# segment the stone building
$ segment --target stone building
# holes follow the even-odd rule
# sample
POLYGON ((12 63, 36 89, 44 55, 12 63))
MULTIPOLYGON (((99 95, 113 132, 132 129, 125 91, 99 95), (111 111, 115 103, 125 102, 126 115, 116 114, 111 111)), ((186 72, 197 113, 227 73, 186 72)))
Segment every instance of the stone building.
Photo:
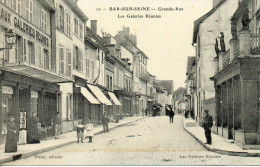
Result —
MULTIPOLYGON (((7 42, 5 36, 8 29, 12 29, 16 36, 15 46, 10 49, 6 49, 0 52, 2 62, 0 66, 1 72, 0 86, 2 90, 0 94, 1 111, 0 122, 0 132, 1 143, 5 142, 6 131, 6 124, 10 116, 14 116, 18 133, 20 128, 28 129, 33 114, 35 113, 39 121, 40 129, 53 128, 52 123, 60 122, 56 118, 62 116, 62 97, 60 87, 57 83, 64 82, 71 82, 72 78, 71 75, 62 75, 60 72, 59 65, 60 59, 56 51, 56 42, 57 38, 56 33, 56 12, 55 4, 50 0, 45 0, 39 1, 35 0, 13 1, 0 1, 1 11, 5 15, 1 15, 0 22, 0 48, 8 48, 7 42), (20 119, 25 121, 20 121, 20 119)), ((27 133, 27 137, 30 137, 35 134, 27 133)), ((52 133, 46 134, 50 136, 55 135, 52 133)))
POLYGON ((213 58, 217 56, 215 50, 216 40, 220 41, 219 40, 222 31, 224 34, 224 43, 226 47, 225 50, 229 49, 228 40, 231 36, 230 27, 231 29, 230 20, 236 9, 238 5, 238 0, 213 0, 214 7, 207 13, 195 21, 194 22, 192 45, 196 47, 196 70, 197 84, 196 91, 194 99, 197 106, 195 109, 195 116, 197 121, 201 123, 202 119, 204 115, 204 109, 209 109, 210 113, 213 117, 214 121, 216 121, 215 112, 215 92, 214 83, 209 79, 215 74, 213 58))
POLYGON ((231 27, 232 36, 226 39, 229 43, 229 49, 225 52, 220 52, 219 57, 215 57, 216 72, 213 78, 216 90, 216 106, 217 110, 216 117, 217 117, 216 124, 216 133, 219 135, 231 140, 245 148, 259 148, 260 142, 260 138, 259 131, 260 133, 259 102, 260 97, 259 86, 259 71, 260 59, 259 38, 260 40, 259 31, 260 24, 258 14, 260 2, 253 0, 243 0, 231 18, 231 23, 229 23, 231 27))

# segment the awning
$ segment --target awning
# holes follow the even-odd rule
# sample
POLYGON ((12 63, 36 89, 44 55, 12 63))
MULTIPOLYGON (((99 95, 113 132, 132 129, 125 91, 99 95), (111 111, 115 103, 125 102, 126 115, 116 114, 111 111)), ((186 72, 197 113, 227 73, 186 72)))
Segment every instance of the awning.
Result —
POLYGON ((106 97, 98 87, 88 84, 87 84, 90 89, 95 95, 99 100, 101 103, 108 105, 112 105, 112 104, 106 97))
POLYGON ((80 91, 83 96, 92 104, 101 104, 95 99, 94 95, 93 97, 92 95, 86 88, 82 87, 80 87, 80 91))
POLYGON ((121 105, 121 104, 117 98, 114 93, 110 92, 108 92, 109 95, 113 101, 116 105, 121 105))

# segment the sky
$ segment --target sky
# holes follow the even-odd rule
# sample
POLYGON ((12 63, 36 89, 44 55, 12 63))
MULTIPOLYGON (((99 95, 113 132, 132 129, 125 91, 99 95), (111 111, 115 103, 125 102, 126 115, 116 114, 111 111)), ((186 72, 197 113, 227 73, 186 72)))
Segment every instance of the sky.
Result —
POLYGON ((174 90, 185 86, 187 59, 188 56, 195 56, 195 47, 191 46, 192 40, 194 21, 209 11, 212 7, 212 0, 79 0, 78 5, 88 18, 87 24, 90 28, 90 20, 97 20, 98 35, 100 35, 104 32, 109 33, 114 36, 121 30, 123 26, 130 28, 130 33, 137 35, 137 46, 149 57, 147 70, 159 80, 174 80, 174 90), (144 11, 109 11, 110 7, 148 7, 156 10, 144 11), (159 11, 159 8, 168 8, 176 9, 176 7, 183 8, 183 11, 159 11), (145 18, 145 14, 160 15, 162 18, 145 18), (128 18, 127 15, 143 15, 143 18, 128 18))

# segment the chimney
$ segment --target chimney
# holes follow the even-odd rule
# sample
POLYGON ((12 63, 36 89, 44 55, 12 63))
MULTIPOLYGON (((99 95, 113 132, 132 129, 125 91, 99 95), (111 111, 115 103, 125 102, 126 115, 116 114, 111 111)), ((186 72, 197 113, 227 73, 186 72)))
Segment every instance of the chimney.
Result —
POLYGON ((91 20, 91 29, 96 35, 97 33, 97 20, 91 20))
POLYGON ((128 36, 130 35, 130 28, 128 27, 123 27, 123 31, 127 37, 128 36))

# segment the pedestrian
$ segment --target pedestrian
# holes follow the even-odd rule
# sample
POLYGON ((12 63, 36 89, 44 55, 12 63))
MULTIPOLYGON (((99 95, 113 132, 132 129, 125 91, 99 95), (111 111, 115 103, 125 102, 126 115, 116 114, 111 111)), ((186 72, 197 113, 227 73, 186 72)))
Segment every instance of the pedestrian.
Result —
POLYGON ((173 123, 174 113, 172 109, 170 107, 169 109, 169 113, 170 123, 173 123))
POLYGON ((148 108, 146 108, 145 111, 145 115, 148 116, 148 108))
POLYGON ((209 111, 207 110, 205 110, 205 116, 203 120, 203 126, 205 131, 205 135, 207 142, 204 144, 208 144, 211 145, 212 143, 211 133, 211 129, 213 125, 213 121, 211 116, 209 115, 209 111))
POLYGON ((109 119, 106 111, 104 111, 104 113, 102 117, 103 130, 104 134, 105 132, 109 132, 108 127, 108 125, 109 119))
POLYGON ((29 126, 27 127, 28 131, 28 135, 27 135, 28 137, 27 142, 31 144, 38 143, 40 143, 40 136, 38 126, 38 122, 39 122, 37 117, 37 113, 35 112, 33 112, 32 115, 32 117, 29 122, 29 126))
POLYGON ((94 136, 93 129, 93 124, 91 123, 91 119, 89 119, 89 121, 87 125, 86 124, 86 129, 87 133, 86 134, 86 139, 88 137, 89 138, 89 142, 92 143, 92 137, 94 136))
POLYGON ((77 136, 78 140, 77 143, 79 143, 79 139, 81 139, 81 143, 83 143, 84 131, 84 124, 83 126, 81 121, 79 121, 77 127, 77 136))
POLYGON ((16 126, 14 122, 14 117, 11 116, 9 121, 7 125, 7 134, 6 138, 5 151, 7 153, 13 152, 17 152, 17 141, 16 126))

